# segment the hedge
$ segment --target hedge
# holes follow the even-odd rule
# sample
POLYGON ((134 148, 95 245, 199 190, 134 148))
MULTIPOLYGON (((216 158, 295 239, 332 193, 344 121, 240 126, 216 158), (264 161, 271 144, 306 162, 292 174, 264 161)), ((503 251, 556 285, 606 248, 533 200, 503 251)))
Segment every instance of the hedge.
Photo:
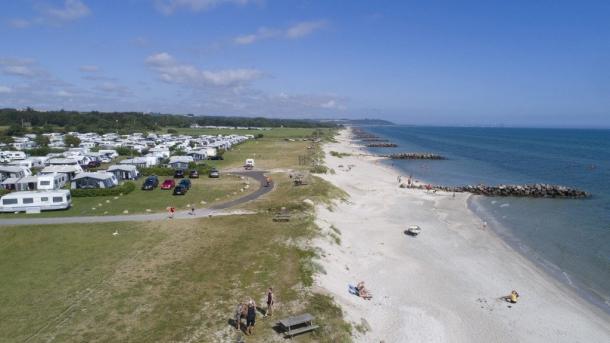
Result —
POLYGON ((146 168, 139 168, 140 175, 145 176, 155 175, 158 176, 173 176, 175 171, 174 169, 166 167, 150 167, 146 168))
POLYGON ((135 183, 128 181, 117 187, 111 188, 89 189, 74 189, 70 191, 73 198, 74 197, 86 197, 109 196, 117 196, 123 194, 127 194, 135 190, 135 183))
MULTIPOLYGON (((175 169, 167 167, 151 167, 147 168, 139 168, 140 175, 145 176, 155 175, 158 176, 173 176, 175 172, 175 169)), ((213 167, 206 164, 198 164, 194 167, 189 163, 189 169, 193 169, 197 170, 200 175, 207 174, 211 169, 213 167)), ((188 174, 188 170, 184 171, 188 174)))

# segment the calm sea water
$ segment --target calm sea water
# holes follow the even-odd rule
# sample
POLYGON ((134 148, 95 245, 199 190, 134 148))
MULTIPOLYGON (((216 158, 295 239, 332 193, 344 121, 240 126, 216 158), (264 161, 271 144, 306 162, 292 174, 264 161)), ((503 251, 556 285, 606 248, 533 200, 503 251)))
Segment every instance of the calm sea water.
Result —
POLYGON ((589 199, 533 199, 498 197, 471 197, 470 208, 489 223, 493 229, 516 249, 534 261, 545 270, 575 290, 583 297, 610 313, 610 130, 531 129, 497 128, 455 128, 386 126, 382 127, 366 127, 368 131, 389 139, 400 147, 371 149, 375 153, 408 152, 432 152, 442 154, 450 159, 442 161, 395 161, 389 162, 402 169, 405 173, 434 184, 452 185, 475 184, 503 184, 546 183, 563 185, 586 190, 594 195, 589 199))

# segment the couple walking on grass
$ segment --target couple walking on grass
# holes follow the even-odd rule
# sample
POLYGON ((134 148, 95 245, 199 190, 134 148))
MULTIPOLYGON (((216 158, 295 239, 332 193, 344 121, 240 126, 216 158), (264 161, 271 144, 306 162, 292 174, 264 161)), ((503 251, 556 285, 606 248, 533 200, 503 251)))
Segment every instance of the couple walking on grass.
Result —
MULTIPOLYGON (((256 320, 256 304, 254 300, 250 298, 247 304, 238 303, 235 314, 236 328, 238 330, 240 330, 241 323, 241 319, 244 315, 246 318, 246 324, 245 333, 252 336, 252 329, 254 328, 256 320)), ((267 308, 263 317, 271 316, 275 299, 274 298, 273 290, 270 286, 266 295, 267 308)))

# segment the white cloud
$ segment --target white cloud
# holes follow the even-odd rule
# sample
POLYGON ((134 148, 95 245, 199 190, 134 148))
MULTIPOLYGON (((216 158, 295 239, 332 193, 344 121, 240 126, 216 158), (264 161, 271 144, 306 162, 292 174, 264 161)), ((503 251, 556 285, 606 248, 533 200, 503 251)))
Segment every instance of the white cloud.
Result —
POLYGON ((65 0, 63 7, 57 8, 48 8, 44 13, 49 17, 61 21, 71 21, 79 19, 89 15, 91 12, 89 8, 83 3, 79 0, 65 0))
POLYGON ((319 29, 320 29, 326 26, 326 21, 310 21, 308 22, 302 22, 295 25, 289 28, 286 32, 286 37, 293 39, 303 37, 308 35, 319 29))
POLYGON ((113 94, 117 96, 129 96, 133 95, 131 91, 128 87, 112 82, 104 82, 94 87, 96 88, 95 89, 103 92, 113 94))
POLYGON ((30 27, 32 23, 29 21, 24 19, 18 18, 16 18, 8 21, 8 25, 14 28, 21 29, 27 28, 30 27))
POLYGON ((12 91, 12 89, 10 87, 2 85, 0 85, 0 94, 5 93, 11 93, 12 91))
POLYGON ((239 36, 234 39, 234 43, 244 45, 251 44, 257 41, 274 38, 295 39, 301 38, 327 26, 327 22, 323 20, 311 21, 300 22, 284 29, 271 29, 263 27, 259 28, 256 33, 239 36))
POLYGON ((3 74, 7 75, 20 77, 27 78, 32 78, 41 76, 45 76, 46 72, 40 69, 35 66, 35 61, 28 59, 20 59, 0 58, 0 70, 3 74))
POLYGON ((254 80, 261 78, 264 74, 260 71, 255 69, 228 69, 212 71, 198 68, 192 65, 179 63, 168 53, 164 52, 149 56, 146 60, 146 64, 152 69, 157 72, 160 79, 165 82, 200 87, 204 86, 233 87, 241 86, 254 80))
POLYGON ((8 26, 17 29, 23 29, 34 26, 41 25, 60 25, 64 23, 75 21, 91 14, 91 10, 80 0, 64 0, 62 7, 52 7, 41 4, 37 4, 33 7, 39 14, 38 16, 26 19, 22 18, 18 18, 12 19, 7 22, 8 26))
POLYGON ((224 4, 229 4, 244 5, 256 1, 250 0, 155 0, 155 6, 162 14, 169 15, 181 8, 185 8, 194 12, 204 11, 224 4))
POLYGON ((79 69, 81 72, 90 73, 94 73, 99 71, 99 67, 95 65, 82 65, 84 66, 80 66, 79 69))

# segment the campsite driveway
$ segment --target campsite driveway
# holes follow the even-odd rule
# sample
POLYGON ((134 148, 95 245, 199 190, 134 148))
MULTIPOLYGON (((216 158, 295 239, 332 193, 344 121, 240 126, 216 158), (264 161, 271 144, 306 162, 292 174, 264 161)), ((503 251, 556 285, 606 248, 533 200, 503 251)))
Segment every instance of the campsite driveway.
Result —
MULTIPOLYGON (((54 217, 44 218, 30 218, 8 219, 0 220, 0 226, 31 225, 60 224, 83 223, 122 222, 134 221, 139 222, 165 220, 169 220, 167 213, 153 213, 149 214, 144 214, 101 216, 54 217)), ((265 187, 265 171, 242 171, 238 172, 230 172, 230 174, 249 177, 254 179, 259 182, 259 189, 247 195, 224 203, 216 204, 206 208, 201 208, 196 210, 194 216, 187 211, 179 211, 175 213, 173 220, 180 219, 188 219, 222 215, 243 214, 252 213, 245 211, 229 211, 228 209, 256 199, 271 191, 274 187, 265 187)))

